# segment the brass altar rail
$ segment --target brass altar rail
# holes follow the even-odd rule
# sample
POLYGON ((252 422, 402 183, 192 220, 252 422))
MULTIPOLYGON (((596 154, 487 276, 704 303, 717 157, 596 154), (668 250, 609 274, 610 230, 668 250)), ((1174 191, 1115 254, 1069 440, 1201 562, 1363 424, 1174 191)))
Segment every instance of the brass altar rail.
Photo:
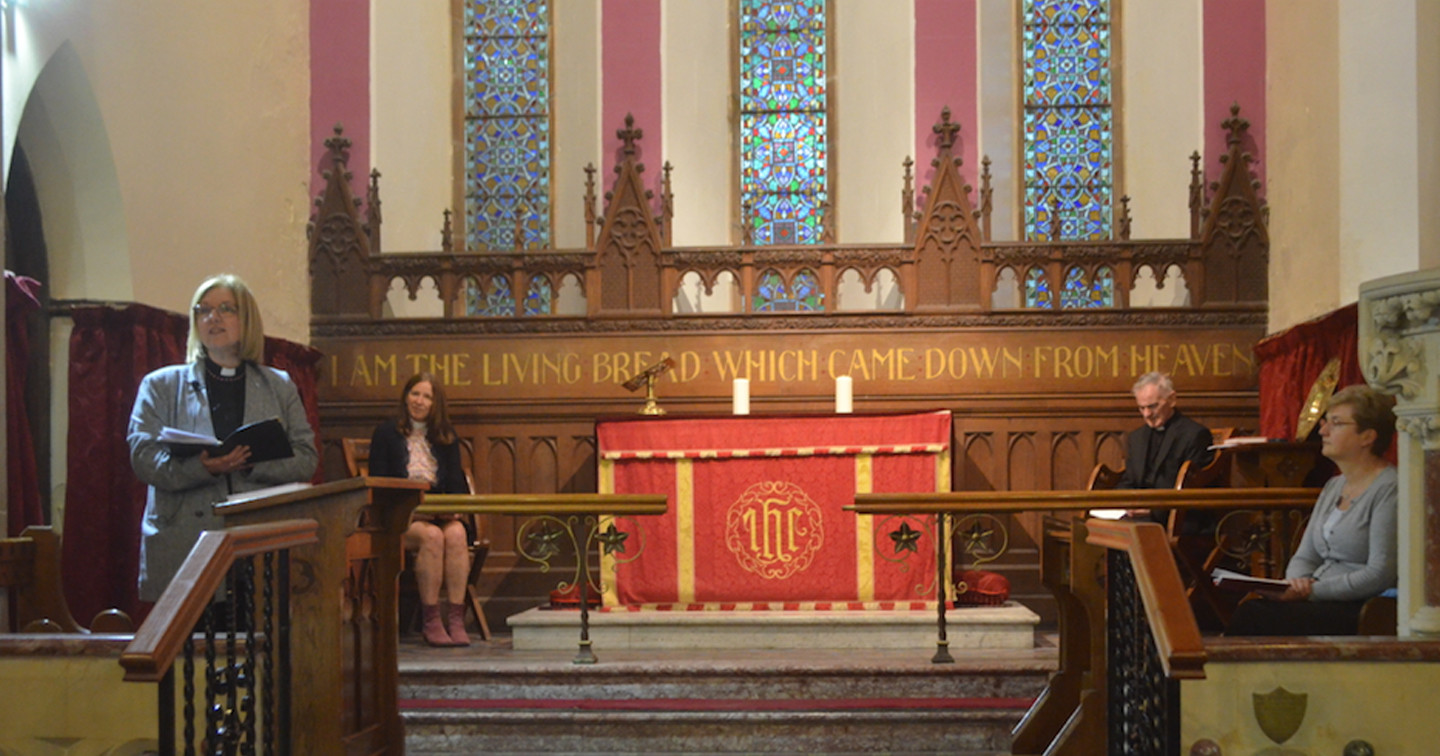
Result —
MULTIPOLYGON (((932 493, 873 493, 856 495, 855 504, 844 507, 859 514, 890 516, 935 515, 936 534, 950 534, 947 520, 956 515, 983 513, 1054 512, 1075 512, 1101 508, 1177 508, 1207 510, 1261 509, 1289 509, 1312 506, 1319 493, 1318 488, 1259 488, 1251 489, 1218 488, 1214 489, 1067 491, 967 491, 932 493)), ((953 659, 948 651, 945 590, 949 580, 945 573, 949 537, 936 537, 937 649, 932 661, 936 663, 952 663, 953 659)))
POLYGON ((884 515, 909 514, 950 514, 974 512, 1058 512, 1108 508, 1177 508, 1209 510, 1252 509, 1280 509, 1312 506, 1320 493, 1320 488, 1215 488, 1211 489, 1070 491, 964 491, 944 493, 888 493, 856 494, 855 504, 845 507, 861 514, 884 515))
MULTIPOLYGON (((604 588, 591 583, 588 554, 592 546, 597 545, 607 553, 623 552, 627 534, 616 531, 612 519, 665 514, 668 510, 668 497, 662 494, 549 494, 499 493, 495 494, 427 494, 416 514, 450 514, 505 515, 529 518, 517 528, 515 536, 517 553, 549 570, 549 559, 558 554, 562 534, 574 547, 577 565, 573 584, 579 587, 581 629, 576 664, 592 664, 598 661, 592 650, 589 634, 589 595, 592 588, 599 592, 604 588), (562 529, 554 531, 547 529, 552 525, 562 529), (602 533, 601 524, 609 524, 602 533)), ((562 590, 568 581, 561 581, 562 590)))
MULTIPOLYGON (((1105 583, 1107 549, 1127 553, 1167 690, 1176 690, 1177 680, 1203 678, 1206 654, 1163 528, 1159 524, 1074 518, 1063 533, 1046 530, 1042 579, 1055 595, 1060 612, 1060 667, 1015 730, 1010 751, 1017 754, 1088 754, 1102 752, 1115 727, 1108 727, 1108 663, 1105 583)), ((1075 491, 1021 491, 860 494, 847 509, 872 516, 935 515, 938 533, 948 532, 942 521, 961 514, 1026 512, 1077 513, 1094 508, 1177 508, 1199 510, 1270 510, 1310 508, 1319 494, 1319 488, 1214 489, 1075 491)), ((949 661, 945 639, 945 600, 938 600, 940 635, 934 662, 949 661)), ((943 584, 945 539, 937 539, 937 591, 943 584)))
POLYGON ((624 516, 662 515, 668 511, 668 497, 662 494, 547 494, 500 493, 496 494, 427 494, 422 505, 416 508, 416 514, 482 514, 519 516, 584 514, 624 516))

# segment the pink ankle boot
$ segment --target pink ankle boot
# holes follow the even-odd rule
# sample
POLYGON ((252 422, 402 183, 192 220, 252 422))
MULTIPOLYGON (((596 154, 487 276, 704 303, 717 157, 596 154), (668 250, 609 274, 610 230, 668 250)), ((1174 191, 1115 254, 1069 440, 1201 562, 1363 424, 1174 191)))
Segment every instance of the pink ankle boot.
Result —
POLYGON ((422 616, 423 622, 422 635, 427 643, 433 646, 446 647, 453 645, 452 638, 447 634, 442 616, 440 605, 422 605, 422 616))
POLYGON ((446 630, 452 646, 470 646, 470 640, 465 628, 465 604, 443 604, 446 610, 446 630))

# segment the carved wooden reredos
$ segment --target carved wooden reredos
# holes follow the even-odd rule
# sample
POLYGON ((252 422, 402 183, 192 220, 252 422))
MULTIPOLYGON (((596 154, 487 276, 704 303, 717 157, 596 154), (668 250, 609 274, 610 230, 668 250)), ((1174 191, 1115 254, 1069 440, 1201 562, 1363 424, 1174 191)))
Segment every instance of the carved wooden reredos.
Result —
POLYGON ((1049 291, 1058 294, 1071 267, 1080 266, 1089 281, 1099 267, 1109 266, 1115 274, 1115 309, 1124 309, 1139 267, 1149 266, 1158 279, 1171 264, 1181 269, 1194 306, 1264 306, 1267 298, 1268 237, 1265 213, 1240 142, 1248 126, 1235 105, 1224 125, 1229 135, 1222 176, 1205 189, 1199 168, 1200 154, 1190 155, 1190 239, 1130 240, 1128 197, 1120 198, 1115 240, 990 241, 991 187, 986 157, 977 207, 962 171, 961 159, 951 151, 960 128, 945 109, 934 127, 938 145, 933 182, 915 197, 911 161, 905 161, 902 199, 905 239, 901 244, 675 248, 669 244, 673 212, 669 162, 663 167, 659 213, 643 179, 645 165, 636 161, 636 144, 644 135, 629 117, 618 132, 621 158, 601 215, 595 217, 594 168, 587 165, 587 249, 576 251, 526 249, 478 254, 453 253, 450 215, 447 211, 439 254, 382 255, 379 173, 371 172, 363 218, 345 167, 349 142, 337 127, 322 168, 327 184, 310 227, 313 315, 318 326, 340 319, 379 319, 391 280, 400 278, 413 295, 425 277, 434 278, 448 317, 464 316, 456 307, 460 279, 467 275, 510 274, 513 292, 523 293, 530 278, 545 275, 556 288, 567 272, 583 282, 589 316, 682 317, 669 307, 682 275, 694 271, 710 286, 720 271, 730 271, 748 296, 761 269, 777 269, 787 281, 803 269, 818 275, 826 302, 833 302, 837 274, 854 268, 867 283, 883 268, 896 274, 908 313, 991 312, 998 271, 1010 267, 1021 278, 1036 266, 1044 272, 1049 291))
MULTIPOLYGON (((991 242, 992 193, 987 158, 973 190, 954 147, 959 126, 940 114, 931 182, 916 193, 912 161, 903 164, 903 242, 859 245, 674 247, 670 238, 676 209, 666 162, 652 192, 634 148, 643 131, 629 119, 616 133, 621 154, 610 188, 597 198, 593 166, 586 166, 586 249, 456 252, 448 213, 438 253, 383 255, 379 174, 370 176, 363 203, 353 196, 346 166, 348 142, 337 129, 322 167, 327 183, 311 224, 312 344, 325 353, 319 385, 326 472, 343 477, 339 438, 368 434, 396 405, 401 384, 417 370, 430 370, 444 381, 456 429, 470 447, 481 492, 595 491, 594 419, 635 412, 642 400, 619 384, 667 355, 677 363, 657 384, 661 405, 672 413, 728 413, 732 378, 750 377, 752 409, 758 413, 832 411, 835 375, 853 376, 857 412, 949 409, 955 414, 952 483, 956 489, 1080 489, 1095 462, 1120 463, 1125 433, 1140 424, 1128 389, 1140 374, 1159 368, 1175 375, 1184 412, 1215 426, 1256 427, 1256 367, 1251 351, 1266 325, 1268 239, 1265 214, 1240 143, 1248 125, 1233 108, 1222 176, 1206 187, 1198 153, 1190 156, 1190 236, 1182 239, 1131 239, 1128 199, 1120 198, 1113 240, 991 242), (815 312, 755 312, 755 295, 763 277, 791 283, 804 271, 816 284, 823 310, 815 312), (1191 298, 1185 307, 1131 307, 1130 293, 1146 266, 1159 282, 1177 267, 1191 298), (868 290, 883 276, 900 290, 899 308, 841 312, 835 305, 842 280, 857 277, 868 290), (466 280, 490 280, 499 274, 507 279, 517 312, 483 318, 466 315, 466 280), (567 281, 583 295, 582 315, 525 315, 524 295, 541 277, 555 292, 567 281), (1060 309, 1058 295, 1069 275, 1093 282, 1103 268, 1114 280, 1113 307, 1060 309), (739 305, 730 312, 677 312, 674 302, 683 280, 711 292, 733 279, 739 305), (444 315, 420 318, 383 317, 395 280, 412 295, 433 280, 444 315), (996 306, 996 291, 1042 275, 1056 302, 1043 310, 996 306)), ((554 586, 507 550, 507 523, 497 522, 486 572, 494 620, 534 605, 554 586)), ((1036 584, 1036 607, 1047 613, 1036 584)), ((1039 524, 1021 520, 1032 536, 1039 524)))

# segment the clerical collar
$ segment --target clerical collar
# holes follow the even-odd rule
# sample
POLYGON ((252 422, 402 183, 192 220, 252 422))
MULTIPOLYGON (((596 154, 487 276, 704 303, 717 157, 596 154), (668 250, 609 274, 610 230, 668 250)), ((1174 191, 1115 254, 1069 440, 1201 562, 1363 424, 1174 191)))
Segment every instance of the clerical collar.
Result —
POLYGON ((243 372, 244 363, 237 367, 222 367, 208 357, 204 359, 206 371, 212 378, 223 381, 233 381, 238 380, 243 372))

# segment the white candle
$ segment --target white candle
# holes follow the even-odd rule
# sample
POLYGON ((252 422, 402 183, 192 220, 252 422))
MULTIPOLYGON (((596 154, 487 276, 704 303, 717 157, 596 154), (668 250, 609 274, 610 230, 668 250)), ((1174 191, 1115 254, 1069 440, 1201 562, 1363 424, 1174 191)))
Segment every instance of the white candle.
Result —
POLYGON ((835 377, 835 413, 846 414, 853 412, 853 381, 850 375, 835 377))
POLYGON ((748 415, 750 411, 749 379, 737 378, 733 380, 732 393, 732 411, 734 415, 748 415))

